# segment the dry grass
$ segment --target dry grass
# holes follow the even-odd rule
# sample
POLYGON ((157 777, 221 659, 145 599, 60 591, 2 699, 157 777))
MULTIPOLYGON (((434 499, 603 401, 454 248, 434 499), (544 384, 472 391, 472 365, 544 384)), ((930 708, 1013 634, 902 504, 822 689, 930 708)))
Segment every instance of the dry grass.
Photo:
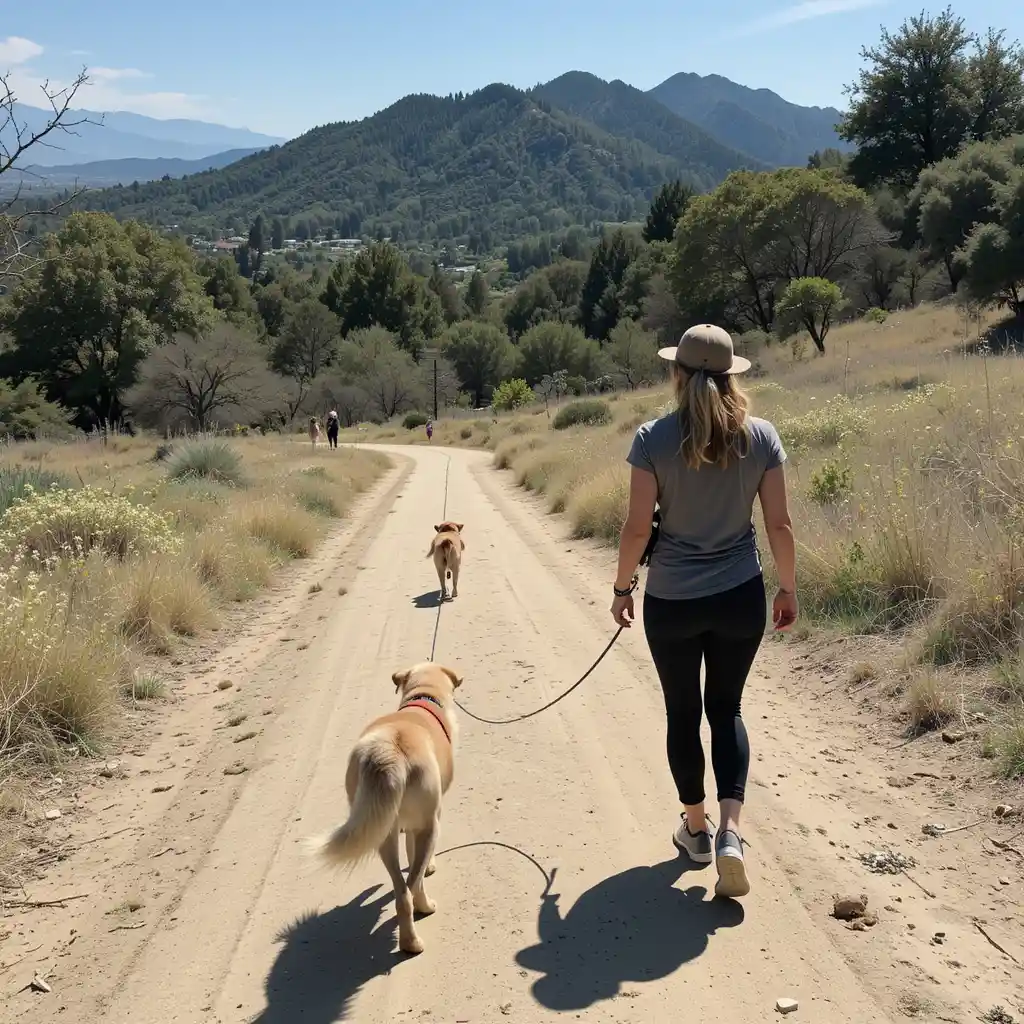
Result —
POLYGON ((193 475, 179 481, 169 475, 167 462, 153 460, 154 442, 139 438, 57 444, 33 443, 0 447, 0 466, 56 474, 78 487, 66 502, 41 503, 37 517, 24 505, 15 505, 0 518, 0 814, 6 813, 11 781, 44 758, 58 757, 70 744, 88 752, 100 749, 124 701, 150 699, 166 692, 158 678, 137 671, 143 655, 170 653, 185 638, 198 636, 218 626, 220 602, 246 600, 269 583, 276 569, 292 558, 308 557, 335 519, 388 468, 388 460, 378 453, 345 451, 300 454, 294 442, 281 439, 240 439, 229 442, 244 475, 244 485, 193 475), (294 471, 298 458, 311 460, 305 471, 294 471), (84 498, 80 484, 93 488, 84 498))
MULTIPOLYGON (((759 355, 760 376, 749 382, 755 412, 775 422, 789 454, 788 473, 799 551, 800 590, 805 621, 856 634, 882 634, 904 642, 925 673, 913 682, 908 717, 927 719, 928 699, 938 694, 939 680, 968 675, 981 696, 1007 660, 1019 657, 1024 636, 1024 443, 1018 422, 1024 401, 1024 361, 1015 355, 977 354, 977 327, 967 332, 962 316, 953 305, 934 305, 891 315, 884 324, 858 322, 835 329, 828 338, 828 354, 794 356, 791 346, 774 346, 759 355)), ((481 420, 443 419, 435 424, 434 444, 475 445, 494 449, 494 466, 511 471, 520 485, 544 496, 551 512, 567 512, 575 535, 615 544, 627 502, 625 454, 636 426, 671 406, 668 388, 610 396, 611 424, 554 431, 543 408, 481 420)), ((1024 700, 991 707, 995 741, 1008 771, 1019 769, 1024 700)), ((391 441, 422 442, 421 436, 392 431, 391 441)), ((381 432, 370 429, 349 433, 373 441, 381 432)))

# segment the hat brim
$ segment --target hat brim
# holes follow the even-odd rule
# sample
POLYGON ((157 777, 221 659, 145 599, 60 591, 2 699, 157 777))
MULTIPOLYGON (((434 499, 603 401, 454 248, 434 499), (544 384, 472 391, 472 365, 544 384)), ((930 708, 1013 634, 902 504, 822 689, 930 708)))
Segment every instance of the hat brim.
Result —
MULTIPOLYGON (((733 375, 743 373, 747 371, 751 368, 752 363, 748 359, 734 354, 731 367, 721 371, 713 371, 716 373, 727 375, 733 375)), ((678 364, 677 355, 678 350, 676 346, 661 348, 658 352, 659 357, 665 361, 678 364)))

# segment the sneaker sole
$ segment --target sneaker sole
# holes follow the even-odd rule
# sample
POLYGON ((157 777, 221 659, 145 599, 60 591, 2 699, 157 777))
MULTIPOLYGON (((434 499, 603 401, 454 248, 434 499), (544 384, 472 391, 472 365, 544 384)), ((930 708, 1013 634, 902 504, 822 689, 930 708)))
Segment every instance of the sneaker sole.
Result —
POLYGON ((719 879, 714 890, 716 895, 728 898, 738 898, 747 895, 750 891, 750 885, 746 874, 744 861, 740 858, 731 856, 719 856, 716 863, 719 879))
POLYGON ((676 839, 674 834, 672 840, 675 847, 679 852, 684 854, 694 863, 706 866, 711 864, 713 860, 713 853, 694 855, 676 839))

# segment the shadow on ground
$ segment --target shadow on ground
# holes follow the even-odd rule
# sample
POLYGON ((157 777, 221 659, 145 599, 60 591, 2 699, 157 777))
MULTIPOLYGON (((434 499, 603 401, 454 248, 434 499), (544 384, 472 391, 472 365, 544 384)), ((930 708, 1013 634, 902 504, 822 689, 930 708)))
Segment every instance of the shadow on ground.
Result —
POLYGON ((413 599, 414 606, 419 609, 434 609, 441 605, 441 597, 439 589, 419 595, 413 599))
POLYGON ((394 900, 391 891, 371 899, 381 885, 367 889, 349 903, 321 914, 310 914, 299 919, 279 937, 283 945, 265 982, 266 1007, 252 1024, 328 1024, 350 1018, 353 1000, 363 985, 375 977, 386 974, 406 957, 396 951, 396 919, 393 915, 377 928, 382 911, 394 900))
POLYGON ((533 983, 532 994, 541 1005, 559 1012, 578 1011, 618 995, 624 983, 643 983, 667 977, 706 951, 710 937, 720 928, 736 927, 745 917, 741 905, 731 900, 707 899, 707 889, 701 884, 682 890, 674 885, 691 866, 681 857, 652 866, 638 866, 607 878, 584 893, 563 917, 557 904, 558 894, 543 896, 538 918, 539 943, 521 951, 515 959, 520 966, 543 975, 533 983))

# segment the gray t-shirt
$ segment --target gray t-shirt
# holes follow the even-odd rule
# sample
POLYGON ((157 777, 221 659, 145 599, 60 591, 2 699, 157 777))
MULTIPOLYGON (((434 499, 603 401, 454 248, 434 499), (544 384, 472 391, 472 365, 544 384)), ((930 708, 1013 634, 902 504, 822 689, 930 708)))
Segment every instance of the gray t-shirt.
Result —
POLYGON ((681 429, 678 413, 674 412, 639 427, 627 459, 631 465, 656 475, 662 524, 647 576, 646 591, 654 597, 672 600, 691 599, 729 591, 757 576, 762 571, 752 518, 753 504, 765 472, 782 464, 787 457, 778 434, 771 422, 750 417, 750 449, 746 457, 735 459, 726 467, 705 464, 694 470, 687 465, 681 454, 681 429))

